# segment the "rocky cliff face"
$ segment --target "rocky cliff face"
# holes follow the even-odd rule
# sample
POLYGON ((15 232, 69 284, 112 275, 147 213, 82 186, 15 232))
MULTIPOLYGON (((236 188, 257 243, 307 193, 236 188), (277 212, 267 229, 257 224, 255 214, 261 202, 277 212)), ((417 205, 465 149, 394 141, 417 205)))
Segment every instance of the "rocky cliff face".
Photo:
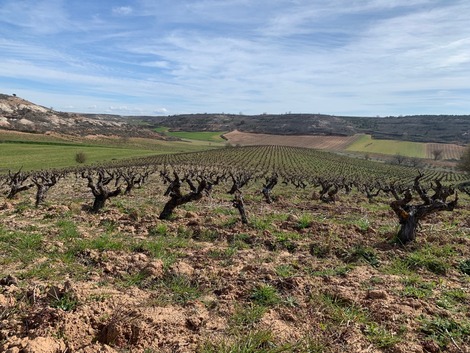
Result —
POLYGON ((4 95, 0 95, 0 128, 4 129, 27 132, 43 133, 54 132, 73 135, 110 135, 148 137, 161 138, 159 134, 135 126, 129 125, 124 117, 116 116, 98 116, 100 115, 89 116, 73 113, 58 112, 35 104, 15 96, 4 95))

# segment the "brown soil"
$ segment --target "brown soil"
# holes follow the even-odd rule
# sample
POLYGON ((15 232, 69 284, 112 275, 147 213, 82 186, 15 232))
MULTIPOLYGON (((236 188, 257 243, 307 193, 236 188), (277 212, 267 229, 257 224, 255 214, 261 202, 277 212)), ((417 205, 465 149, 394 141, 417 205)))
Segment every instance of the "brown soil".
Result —
POLYGON ((14 261, 2 260, 0 288, 0 352, 16 353, 101 352, 198 352, 210 342, 231 344, 253 332, 270 332, 274 344, 296 344, 291 352, 469 352, 468 338, 456 337, 443 343, 423 330, 423 321, 441 317, 468 324, 470 316, 470 298, 469 279, 459 271, 457 265, 470 257, 469 207, 464 198, 462 207, 451 213, 439 214, 423 223, 417 242, 405 248, 389 243, 397 223, 385 199, 379 199, 377 204, 367 204, 363 196, 342 196, 337 204, 323 204, 309 198, 310 191, 302 193, 288 188, 273 189, 277 200, 273 205, 263 204, 255 188, 248 192, 246 199, 251 225, 241 225, 226 198, 216 196, 177 210, 175 220, 161 222, 157 217, 166 199, 160 196, 165 188, 155 180, 131 196, 113 200, 103 212, 97 215, 88 214, 82 206, 91 201, 84 186, 70 181, 52 190, 47 206, 38 210, 32 207, 29 193, 9 203, 0 199, 0 238, 17 231, 17 237, 40 233, 42 240, 33 258, 22 257, 28 250, 13 256, 14 248, 0 254, 5 259, 18 259, 14 261), (454 251, 446 274, 437 274, 419 266, 408 275, 392 272, 393 263, 429 246, 438 247, 451 246, 454 251), (242 315, 263 302, 253 294, 266 286, 275 290, 278 300, 264 304, 264 310, 256 320, 242 319, 242 315), (433 288, 428 296, 421 297, 405 294, 405 279, 414 275, 433 288), (451 288, 465 293, 462 301, 444 308, 440 303, 451 288), (354 252, 360 247, 371 250, 378 264, 354 252), (64 235, 64 220, 75 225, 76 234, 64 235), (388 345, 377 339, 382 331, 397 341, 388 345), (89 248, 70 247, 73 242, 91 244, 89 248), (107 241, 100 245, 91 241, 104 236, 107 241), (156 245, 160 243, 164 250, 157 255, 156 245), (302 219, 307 216, 309 221, 300 226, 302 219))
POLYGON ((343 150, 357 139, 357 136, 316 136, 308 135, 288 136, 278 135, 260 134, 241 132, 236 130, 223 135, 231 145, 237 145, 245 146, 256 145, 275 145, 321 149, 328 150, 343 150))

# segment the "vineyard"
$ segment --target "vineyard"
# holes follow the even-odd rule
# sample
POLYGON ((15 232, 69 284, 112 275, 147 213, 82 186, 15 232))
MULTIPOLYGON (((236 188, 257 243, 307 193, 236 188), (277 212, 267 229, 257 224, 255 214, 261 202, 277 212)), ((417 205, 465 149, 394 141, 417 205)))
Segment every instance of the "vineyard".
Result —
POLYGON ((411 168, 351 158, 311 149, 281 146, 248 146, 179 154, 158 155, 77 168, 31 171, 11 170, 0 178, 0 352, 185 352, 413 352, 468 352, 470 332, 470 222, 468 176, 461 173, 411 168))

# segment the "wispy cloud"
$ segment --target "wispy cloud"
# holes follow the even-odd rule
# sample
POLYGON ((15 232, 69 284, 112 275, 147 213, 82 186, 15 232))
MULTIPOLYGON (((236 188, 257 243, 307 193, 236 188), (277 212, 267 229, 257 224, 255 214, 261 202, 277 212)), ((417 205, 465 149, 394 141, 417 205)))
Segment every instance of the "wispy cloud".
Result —
POLYGON ((149 114, 189 112, 239 112, 250 113, 290 111, 377 115, 427 113, 469 113, 470 103, 463 92, 470 89, 470 31, 467 24, 470 13, 470 3, 464 0, 369 0, 353 1, 287 0, 270 1, 226 0, 161 1, 137 0, 113 7, 106 2, 88 2, 83 6, 60 0, 22 1, 5 0, 0 7, 0 30, 5 33, 0 42, 2 61, 0 68, 0 91, 8 92, 19 87, 30 93, 33 87, 50 92, 46 105, 57 106, 56 97, 80 97, 80 101, 67 103, 83 111, 95 106, 97 110, 149 114), (26 20, 19 23, 22 11, 26 20))
POLYGON ((122 6, 120 7, 116 7, 112 9, 112 13, 115 15, 119 15, 123 16, 130 15, 133 11, 132 7, 128 6, 122 6))

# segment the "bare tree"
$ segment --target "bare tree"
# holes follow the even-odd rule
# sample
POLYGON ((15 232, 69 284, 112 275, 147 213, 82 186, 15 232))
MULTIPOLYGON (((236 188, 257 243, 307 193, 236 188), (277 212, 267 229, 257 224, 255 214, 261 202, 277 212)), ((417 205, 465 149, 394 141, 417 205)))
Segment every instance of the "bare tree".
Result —
POLYGON ((404 162, 405 162, 407 158, 406 157, 402 155, 397 153, 394 157, 392 161, 394 165, 395 164, 400 165, 404 164, 404 162))
POLYGON ((435 149, 431 152, 431 153, 433 157, 434 160, 438 160, 442 159, 443 155, 443 149, 437 148, 435 149))
POLYGON ((413 198, 412 189, 407 189, 404 193, 403 198, 399 198, 397 193, 393 196, 397 199, 391 203, 390 206, 398 217, 401 226, 398 234, 398 238, 403 245, 415 239, 420 220, 432 213, 440 211, 451 211, 456 207, 458 199, 458 193, 451 187, 443 186, 439 179, 435 180, 435 184, 431 186, 435 195, 429 196, 426 189, 420 184, 420 180, 423 178, 424 174, 420 173, 414 180, 413 190, 417 192, 423 203, 419 204, 410 204, 413 198), (446 200, 449 196, 455 194, 454 200, 447 202, 446 200))
POLYGON ((408 158, 408 165, 410 165, 412 167, 418 168, 422 166, 423 164, 423 162, 421 158, 415 157, 411 157, 413 158, 408 158))

